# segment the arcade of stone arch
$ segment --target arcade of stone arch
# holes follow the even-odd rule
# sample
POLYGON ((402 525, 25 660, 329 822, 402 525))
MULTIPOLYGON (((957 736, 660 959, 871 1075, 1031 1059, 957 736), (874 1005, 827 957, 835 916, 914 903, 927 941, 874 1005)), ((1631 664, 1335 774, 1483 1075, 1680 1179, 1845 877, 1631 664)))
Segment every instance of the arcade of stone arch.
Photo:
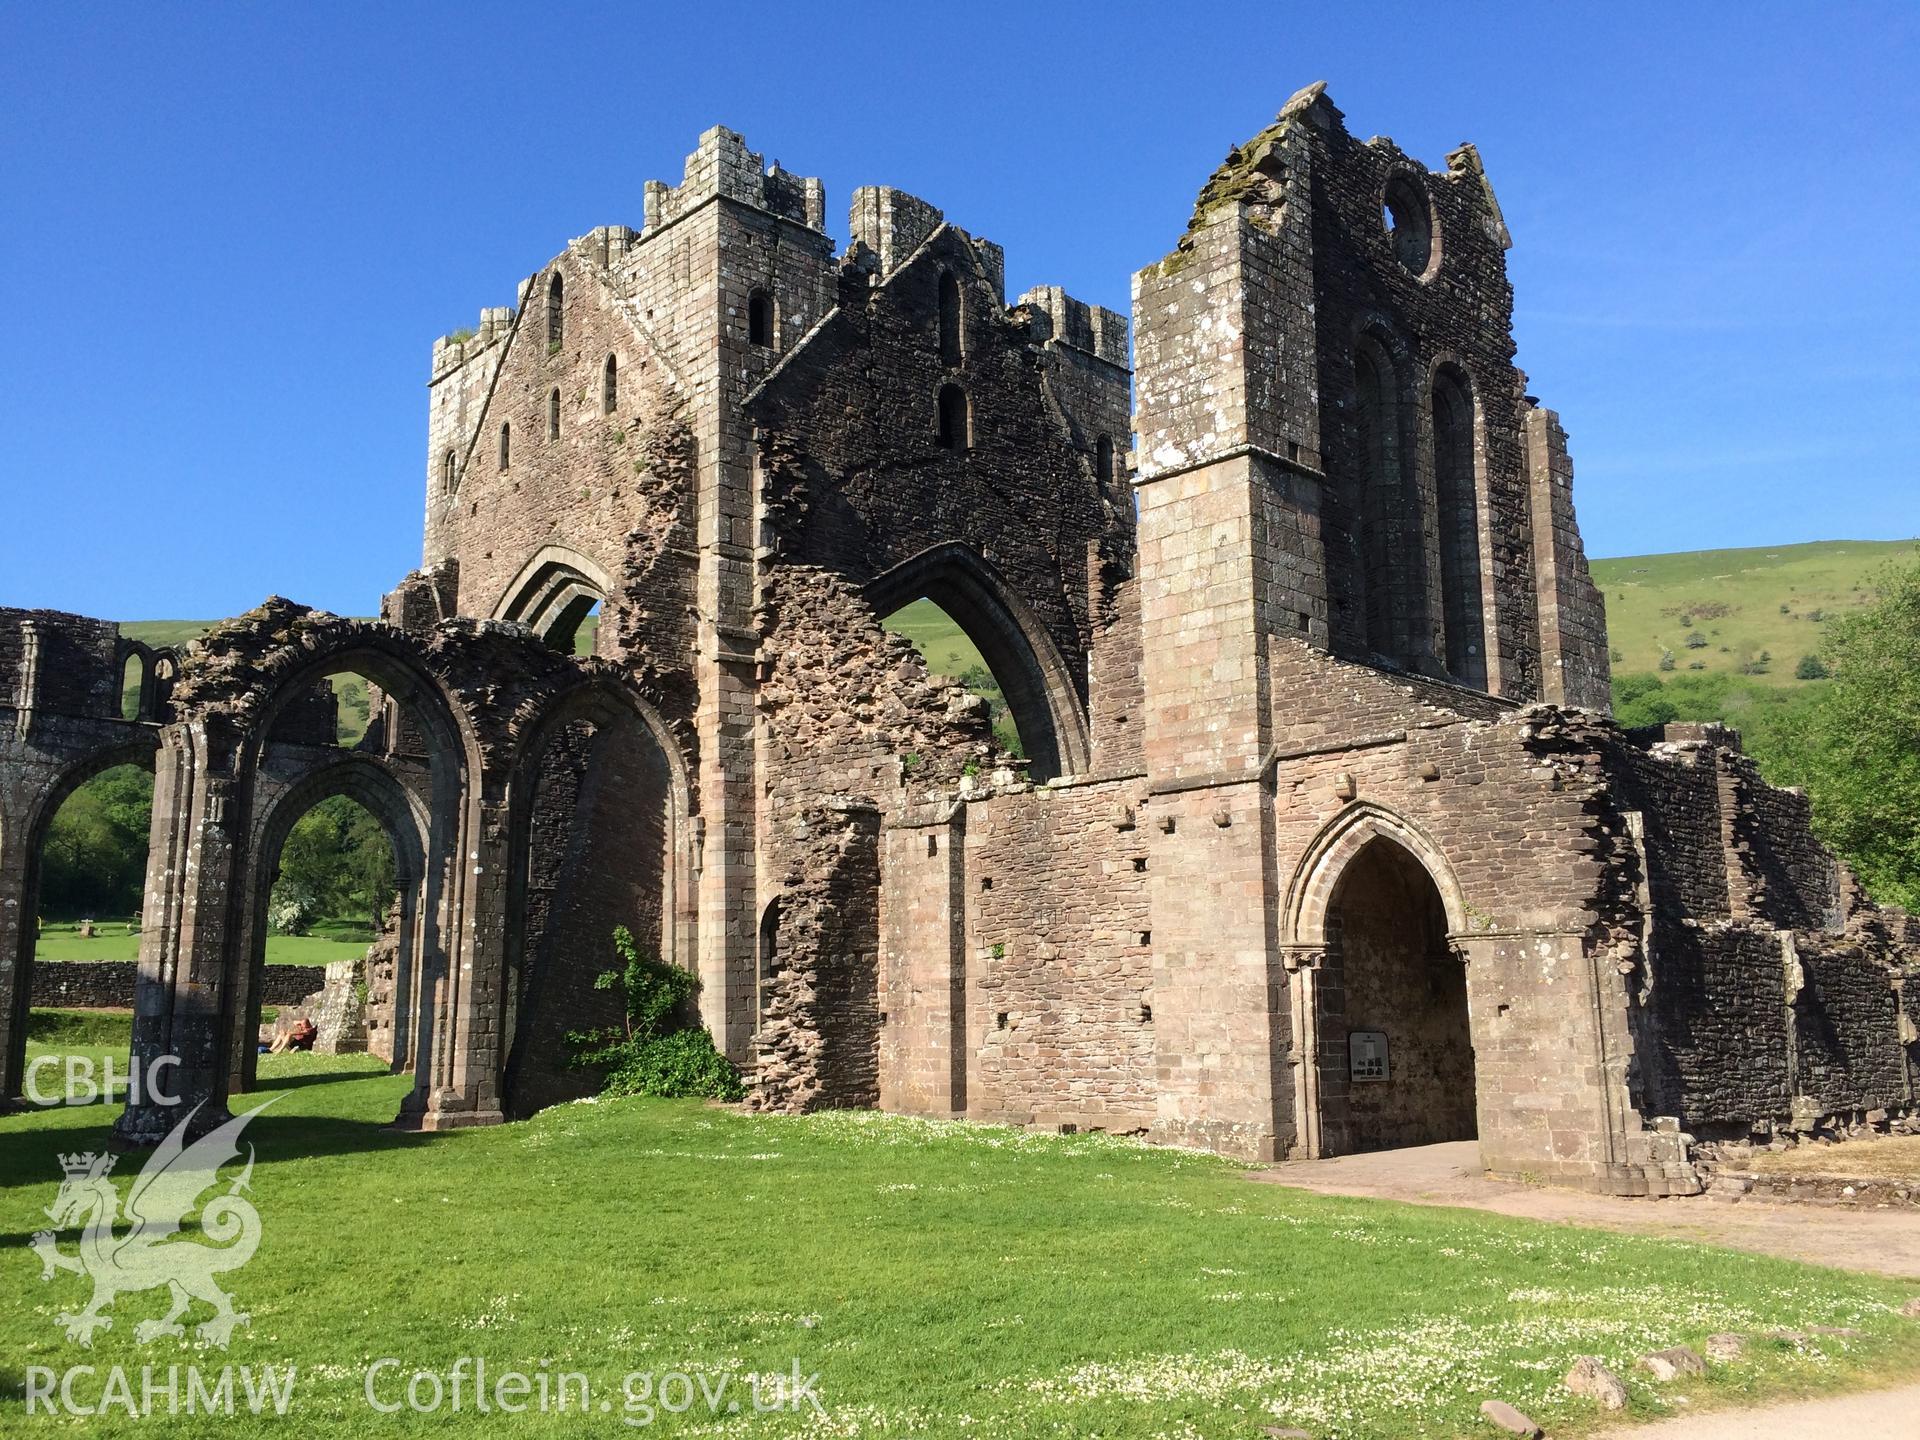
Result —
MULTIPOLYGON (((322 798, 351 795, 387 829, 399 882, 376 1047, 415 1081, 399 1120, 426 1129, 497 1122, 581 1092, 564 1035, 608 1019, 593 982, 617 923, 699 977, 701 1016, 763 1109, 847 1106, 1122 1131, 1264 1159, 1477 1137, 1487 1168, 1626 1193, 1690 1192, 1705 1148, 1776 1127, 1899 1119, 1914 1104, 1917 925, 1871 904, 1809 833, 1804 798, 1766 786, 1729 731, 1704 725, 1625 733, 1609 720, 1606 625, 1575 526, 1565 434, 1513 366, 1505 222, 1471 145, 1430 172, 1385 140, 1358 141, 1315 85, 1210 177, 1175 248, 1135 276, 1131 352, 1126 320, 1045 286, 1006 303, 1001 250, 897 189, 855 191, 849 245, 836 254, 819 182, 769 167, 725 128, 702 135, 679 184, 647 183, 642 227, 593 230, 431 353, 424 562, 363 622, 272 599, 178 653, 140 651, 107 623, 46 611, 0 611, 0 1050, 15 1094, 32 994, 37 850, 60 799, 109 764, 152 763, 156 781, 133 1047, 182 1058, 172 1083, 208 1123, 252 1077, 268 885, 289 826, 322 798), (1024 753, 999 747, 983 700, 937 675, 881 620, 920 596, 946 609, 994 671, 1024 753), (351 671, 372 685, 372 724, 354 749, 333 747, 330 675, 351 671)), ((171 1112, 134 1102, 117 1124, 124 1142, 154 1141, 171 1112)))

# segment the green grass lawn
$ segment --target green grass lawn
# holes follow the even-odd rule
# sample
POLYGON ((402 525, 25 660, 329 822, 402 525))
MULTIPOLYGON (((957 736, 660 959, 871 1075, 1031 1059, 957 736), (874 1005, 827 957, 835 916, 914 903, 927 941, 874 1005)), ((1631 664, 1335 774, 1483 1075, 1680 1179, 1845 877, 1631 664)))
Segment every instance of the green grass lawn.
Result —
MULTIPOLYGON (((35 959, 43 961, 117 961, 138 959, 139 933, 129 930, 127 919, 95 920, 96 935, 83 939, 75 922, 51 922, 42 929, 35 947, 35 959)), ((366 930, 343 926, 315 927, 315 933, 305 936, 268 935, 264 962, 271 964, 322 966, 337 960, 356 959, 364 954, 372 938, 366 930)))
POLYGON ((1678 672, 1731 674, 1764 651, 1772 657, 1764 673, 1752 677, 1760 684, 1792 686, 1799 659, 1818 650, 1824 618, 1872 602, 1874 573, 1887 562, 1911 558, 1916 542, 1831 541, 1748 549, 1700 551, 1594 560, 1590 570, 1604 593, 1616 674, 1656 671, 1663 651, 1673 652, 1678 672), (1686 637, 1696 632, 1708 643, 1690 649, 1686 637))
MULTIPOLYGON (((252 1321, 224 1356, 164 1340, 137 1346, 131 1325, 166 1308, 160 1295, 126 1296, 90 1352, 65 1339, 53 1316, 84 1303, 84 1281, 64 1272, 45 1285, 27 1243, 60 1179, 56 1153, 100 1147, 113 1112, 98 1105, 0 1119, 0 1223, 11 1240, 0 1329, 8 1407, 19 1406, 27 1366, 295 1365, 297 1434, 365 1436, 499 1426, 500 1416, 377 1415, 363 1401, 366 1366, 383 1357, 446 1375, 460 1356, 484 1356, 490 1369, 584 1373, 595 1397, 592 1417, 524 1414, 508 1422, 515 1435, 621 1434, 621 1379, 630 1372, 815 1373, 829 1420, 804 1427, 792 1417, 658 1414, 656 1429, 673 1434, 1254 1437, 1265 1424, 1297 1424, 1319 1435, 1402 1439, 1483 1434, 1480 1401, 1507 1397, 1561 1436, 1599 1427, 1594 1409, 1559 1392, 1558 1379, 1578 1353, 1598 1353, 1630 1380, 1636 1412, 1907 1374, 1920 1362, 1920 1325, 1891 1313, 1915 1286, 1729 1252, 1455 1211, 1329 1198, 1249 1182, 1228 1162, 1104 1136, 1061 1137, 854 1113, 764 1118, 690 1102, 631 1100, 561 1106, 522 1124, 430 1137, 385 1129, 408 1082, 361 1058, 264 1057, 261 1096, 275 1102, 247 1133, 258 1153, 251 1189, 264 1228, 260 1253, 228 1283, 252 1321), (1664 1392, 1632 1374, 1636 1354, 1719 1331, 1821 1325, 1862 1331, 1795 1344, 1761 1340, 1750 1359, 1664 1392)), ((116 1416, 86 1421, 88 1434, 203 1435, 206 1421, 116 1416)), ((265 1435, 275 1422, 246 1416, 215 1422, 222 1435, 265 1435)), ((33 1433, 15 1407, 0 1430, 33 1433)))

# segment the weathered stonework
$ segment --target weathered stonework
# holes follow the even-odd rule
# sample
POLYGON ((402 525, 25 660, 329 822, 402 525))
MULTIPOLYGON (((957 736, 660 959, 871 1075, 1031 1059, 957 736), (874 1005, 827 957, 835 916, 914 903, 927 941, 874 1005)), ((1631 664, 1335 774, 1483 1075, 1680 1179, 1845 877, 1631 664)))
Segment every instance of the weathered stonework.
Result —
MULTIPOLYGON (((1693 1191, 1701 1148, 1912 1108, 1920 928, 1867 902, 1809 832, 1804 798, 1768 787, 1718 726, 1626 734, 1610 722, 1605 616, 1579 542, 1565 432, 1514 367, 1506 225, 1472 146, 1430 173, 1386 140, 1358 141, 1319 86, 1303 91, 1210 178, 1174 251, 1134 277, 1134 361, 1123 319, 1042 285, 1008 304, 1001 251, 900 190, 856 190, 847 249, 835 254, 820 183, 768 168, 729 130, 707 131, 677 185, 646 185, 641 228, 601 227, 568 247, 431 356, 424 557, 369 624, 272 602, 153 665, 137 719, 118 719, 114 629, 77 617, 0 613, 0 695, 15 697, 0 767, 6 1052, 16 1074, 37 838, 60 795, 115 756, 159 757, 136 1048, 182 1054, 185 1093, 210 1099, 250 1082, 266 886, 288 826, 320 797, 351 793, 386 824, 399 856, 400 905, 365 969, 367 1045, 417 1077, 402 1119, 427 1127, 495 1122, 592 1086, 567 1060, 565 1033, 613 1018, 594 982, 616 923, 699 977, 701 1015, 763 1109, 854 1106, 1132 1132, 1261 1160, 1477 1136, 1488 1168, 1631 1194, 1693 1191), (980 648, 1007 699, 1024 757, 997 745, 984 703, 928 667, 882 620, 917 597, 937 601, 980 648), (377 719, 356 751, 335 749, 324 676, 346 668, 374 684, 377 719), (598 611, 592 659, 571 658, 583 619, 598 611)), ((122 1138, 152 1139, 160 1117, 134 1108, 122 1138)))

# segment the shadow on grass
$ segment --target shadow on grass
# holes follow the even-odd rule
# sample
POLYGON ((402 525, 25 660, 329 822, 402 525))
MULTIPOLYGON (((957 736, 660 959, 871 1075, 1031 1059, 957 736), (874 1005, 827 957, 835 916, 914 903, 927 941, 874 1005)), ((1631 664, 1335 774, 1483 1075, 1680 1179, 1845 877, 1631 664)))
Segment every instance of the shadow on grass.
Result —
POLYGON ((384 1080, 397 1078, 396 1073, 387 1070, 367 1068, 363 1069, 319 1070, 286 1076, 261 1078, 257 1090, 245 1093, 253 1095, 296 1089, 316 1084, 346 1081, 384 1080))
MULTIPOLYGON (((256 1170, 327 1157, 416 1150, 429 1142, 446 1140, 452 1133, 396 1129, 394 1123, 406 1093, 392 1084, 398 1078, 379 1071, 316 1072, 269 1081, 256 1090, 230 1097, 229 1108, 238 1114, 319 1083, 334 1081, 385 1082, 393 1092, 391 1102, 369 1105, 367 1117, 285 1112, 276 1104, 247 1124, 241 1143, 252 1148, 256 1170)), ((120 1107, 96 1104, 63 1106, 32 1112, 42 1116, 68 1116, 75 1122, 30 1129, 0 1128, 0 1190, 57 1183, 61 1174, 59 1155, 77 1150, 109 1148, 111 1125, 120 1107)), ((138 1173, 150 1151, 126 1152, 116 1164, 116 1174, 138 1173)))

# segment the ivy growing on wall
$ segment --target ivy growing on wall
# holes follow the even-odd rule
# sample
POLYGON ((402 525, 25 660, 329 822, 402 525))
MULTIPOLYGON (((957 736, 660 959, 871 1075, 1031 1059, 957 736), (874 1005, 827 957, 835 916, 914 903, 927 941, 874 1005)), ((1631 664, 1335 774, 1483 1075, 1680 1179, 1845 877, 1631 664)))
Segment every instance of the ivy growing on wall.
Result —
POLYGON ((624 1026, 567 1034, 575 1065, 603 1068, 607 1072, 601 1094, 737 1100, 745 1093, 738 1072, 716 1049, 707 1030, 695 1019, 692 1002, 699 985, 694 975, 641 950, 626 927, 619 926, 611 937, 623 967, 600 974, 595 988, 619 990, 623 998, 624 1026))

